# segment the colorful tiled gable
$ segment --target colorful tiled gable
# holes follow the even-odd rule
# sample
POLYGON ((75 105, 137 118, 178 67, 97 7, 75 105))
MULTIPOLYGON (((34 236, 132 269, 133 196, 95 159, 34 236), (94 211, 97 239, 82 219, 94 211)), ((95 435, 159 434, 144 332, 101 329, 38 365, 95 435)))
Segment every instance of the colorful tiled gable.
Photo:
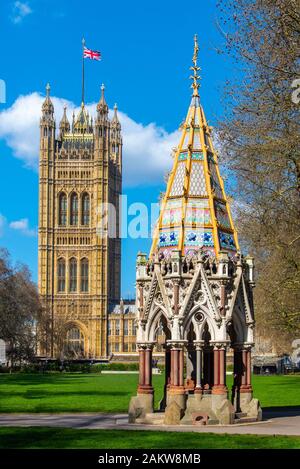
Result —
POLYGON ((175 155, 172 170, 170 174, 165 195, 161 204, 159 217, 153 239, 151 254, 158 249, 165 255, 170 254, 172 249, 180 249, 184 254, 203 249, 212 255, 218 256, 221 250, 233 255, 239 248, 237 234, 231 217, 229 204, 224 189, 224 185, 219 171, 217 155, 214 148, 211 136, 211 129, 207 124, 203 109, 200 103, 198 76, 197 55, 194 51, 192 71, 193 71, 192 81, 193 94, 184 124, 181 127, 181 137, 175 155))

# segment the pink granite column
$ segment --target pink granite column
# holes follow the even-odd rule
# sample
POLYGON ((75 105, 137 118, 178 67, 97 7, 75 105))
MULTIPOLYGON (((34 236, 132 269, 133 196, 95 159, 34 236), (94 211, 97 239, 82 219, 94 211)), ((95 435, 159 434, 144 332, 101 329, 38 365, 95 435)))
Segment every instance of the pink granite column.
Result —
POLYGON ((226 353, 225 348, 223 348, 219 350, 219 385, 221 386, 225 386, 226 384, 226 376, 225 372, 226 362, 226 353))
POLYGON ((139 350, 139 385, 142 386, 145 384, 145 350, 141 348, 139 350))
POLYGON ((153 394, 152 379, 152 347, 148 345, 142 345, 139 350, 139 378, 138 393, 143 394, 153 394))
POLYGON ((171 352, 171 377, 169 389, 171 394, 180 394, 185 392, 184 383, 184 352, 181 344, 172 344, 170 354, 171 352))
POLYGON ((216 348, 215 348, 213 353, 214 357, 214 381, 213 379, 214 384, 214 388, 218 386, 219 384, 219 350, 216 348))
POLYGON ((179 376, 178 385, 182 387, 184 386, 184 353, 182 348, 179 350, 178 351, 179 369, 179 376))
POLYGON ((152 384, 152 350, 153 349, 149 348, 145 350, 145 385, 147 386, 151 386, 152 384))
POLYGON ((214 385, 212 390, 213 394, 227 394, 226 379, 226 344, 217 344, 214 350, 214 385))

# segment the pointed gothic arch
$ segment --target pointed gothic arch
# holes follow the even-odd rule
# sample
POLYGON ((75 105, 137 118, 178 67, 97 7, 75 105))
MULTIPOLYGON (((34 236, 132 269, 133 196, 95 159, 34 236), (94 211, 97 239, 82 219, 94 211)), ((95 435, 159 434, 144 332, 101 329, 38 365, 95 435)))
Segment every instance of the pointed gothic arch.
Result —
POLYGON ((69 292, 76 292, 77 290, 77 259, 74 257, 72 257, 69 261, 69 292))
POLYGON ((61 257, 61 258, 58 259, 57 264, 57 291, 61 293, 65 292, 66 288, 66 263, 65 259, 61 257))
POLYGON ((88 193, 86 192, 84 192, 81 197, 81 223, 82 225, 87 226, 90 224, 90 197, 88 193))
POLYGON ((167 313, 163 306, 161 307, 157 306, 150 314, 148 320, 146 329, 145 334, 145 340, 151 342, 155 342, 155 333, 157 329, 159 321, 160 321, 162 316, 163 316, 170 330, 170 323, 168 318, 167 313))
POLYGON ((195 305, 185 317, 183 322, 184 336, 185 341, 191 324, 192 322, 194 329, 197 341, 201 341, 205 327, 207 326, 211 336, 211 340, 215 341, 217 336, 216 323, 212 319, 207 308, 202 305, 195 305))
POLYGON ((80 291, 85 293, 89 291, 89 262, 88 258, 85 257, 80 260, 80 291))
POLYGON ((67 196, 65 192, 61 192, 58 196, 58 224, 61 226, 66 226, 67 222, 67 196))
POLYGON ((79 320, 71 320, 66 322, 64 326, 62 331, 63 351, 64 356, 71 358, 87 358, 89 353, 89 336, 87 327, 79 320))
POLYGON ((78 225, 78 195, 76 192, 72 192, 70 196, 70 225, 78 225))

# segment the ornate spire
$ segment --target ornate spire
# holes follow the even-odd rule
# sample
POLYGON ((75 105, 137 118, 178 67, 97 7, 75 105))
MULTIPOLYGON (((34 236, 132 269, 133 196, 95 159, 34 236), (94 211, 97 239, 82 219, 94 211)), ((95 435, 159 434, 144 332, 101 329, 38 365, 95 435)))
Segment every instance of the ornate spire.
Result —
POLYGON ((60 122, 59 129, 60 127, 61 134, 66 133, 70 131, 70 124, 67 117, 66 110, 67 108, 65 104, 64 106, 64 110, 62 118, 60 122))
POLYGON ((185 254, 192 254, 200 249, 206 251, 210 255, 218 257, 220 252, 224 250, 233 255, 239 249, 237 235, 231 216, 229 205, 224 189, 224 185, 219 171, 217 155, 214 149, 209 127, 206 121, 203 109, 200 105, 198 90, 199 86, 198 66, 197 61, 198 50, 197 35, 194 39, 193 72, 192 81, 193 95, 185 121, 181 127, 181 138, 174 156, 173 168, 170 174, 165 194, 161 204, 159 218, 153 239, 151 254, 158 249, 162 255, 168 256, 172 250, 176 249, 185 254))
POLYGON ((198 83, 198 80, 201 79, 198 73, 201 69, 197 64, 198 54, 199 49, 197 35, 196 33, 194 36, 194 51, 192 60, 193 64, 189 69, 193 71, 193 75, 190 76, 191 80, 192 78, 192 83, 191 87, 193 90, 193 96, 195 97, 199 97, 199 93, 198 90, 200 86, 200 83, 198 83))
POLYGON ((114 109, 114 113, 113 117, 111 121, 112 127, 116 127, 119 131, 121 128, 121 127, 118 117, 117 109, 118 111, 117 105, 115 102, 114 109))
POLYGON ((47 83, 46 88, 46 97, 42 106, 42 111, 43 113, 49 115, 47 116, 53 115, 54 111, 54 107, 51 100, 50 95, 50 85, 51 84, 47 83))
POLYGON ((108 107, 105 98, 104 94, 105 88, 104 84, 102 84, 101 87, 101 97, 97 105, 97 109, 98 113, 102 114, 108 114, 108 107))

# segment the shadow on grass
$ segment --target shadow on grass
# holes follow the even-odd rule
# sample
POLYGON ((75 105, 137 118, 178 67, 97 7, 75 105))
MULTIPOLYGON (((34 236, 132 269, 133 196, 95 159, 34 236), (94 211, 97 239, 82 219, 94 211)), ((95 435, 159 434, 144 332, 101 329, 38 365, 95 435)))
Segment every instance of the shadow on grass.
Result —
POLYGON ((110 396, 114 397, 121 396, 126 396, 130 394, 130 391, 126 390, 122 391, 103 391, 99 390, 93 391, 85 391, 79 390, 74 392, 68 391, 60 392, 49 390, 50 391, 38 390, 27 390, 23 392, 0 392, 0 402, 2 397, 3 398, 7 399, 11 397, 12 398, 20 397, 24 399, 31 399, 52 398, 61 396, 72 397, 78 397, 95 396, 93 397, 110 396))
POLYGON ((18 374, 6 375, 0 375, 0 386, 11 385, 34 385, 32 386, 51 384, 55 383, 57 385, 68 385, 72 386, 76 381, 76 384, 86 384, 91 377, 95 379, 99 378, 99 381, 105 377, 102 375, 80 374, 76 375, 70 374, 53 374, 49 375, 45 374, 27 375, 18 374))
POLYGON ((298 406, 280 406, 262 407, 264 419, 265 418, 288 417, 295 416, 300 416, 300 405, 298 406))

